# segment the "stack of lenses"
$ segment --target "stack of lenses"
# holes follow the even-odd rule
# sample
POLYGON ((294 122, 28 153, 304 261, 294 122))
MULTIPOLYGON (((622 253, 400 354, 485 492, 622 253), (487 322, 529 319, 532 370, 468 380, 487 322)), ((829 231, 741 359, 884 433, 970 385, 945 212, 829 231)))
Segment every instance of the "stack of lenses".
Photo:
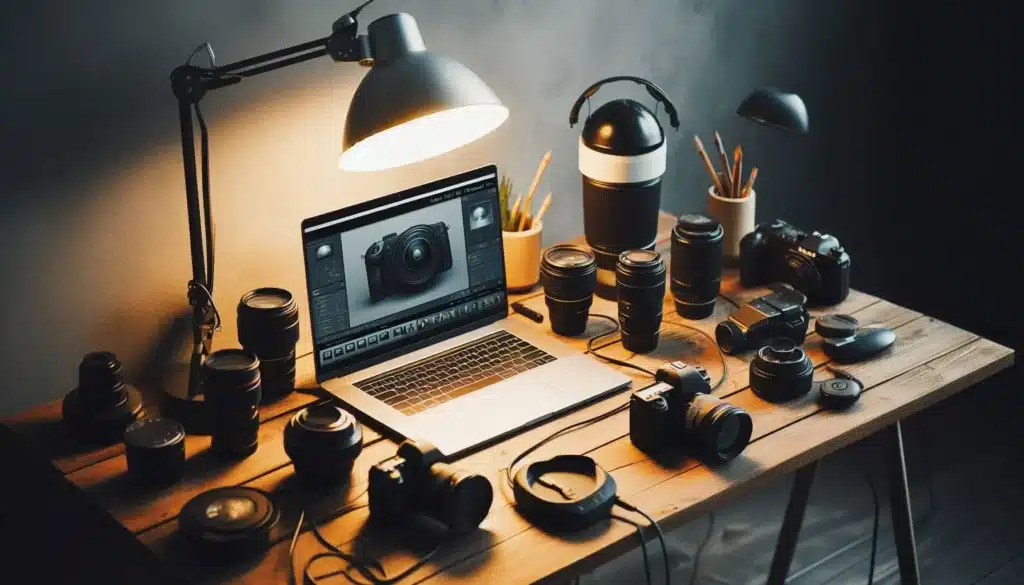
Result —
POLYGON ((279 288, 259 288, 242 295, 237 311, 237 325, 239 341, 243 348, 259 358, 262 381, 262 400, 267 403, 277 400, 292 392, 295 386, 295 346, 300 336, 298 308, 290 292, 279 288))
POLYGON ((662 320, 666 281, 666 268, 661 255, 656 252, 644 250, 632 250, 621 253, 616 270, 616 276, 618 295, 618 315, 621 328, 621 338, 624 349, 636 353, 648 353, 657 347, 662 320))
POLYGON ((671 255, 671 289, 678 314, 687 319, 702 319, 712 315, 720 289, 723 252, 723 227, 716 221, 702 214, 684 214, 679 217, 672 234, 671 255))
POLYGON ((62 415, 64 420, 85 438, 104 444, 120 441, 126 427, 143 416, 144 412, 140 395, 136 389, 124 382, 121 363, 112 352, 98 351, 85 355, 79 366, 78 386, 66 395, 62 404, 62 415))
POLYGON ((588 249, 572 245, 557 245, 546 250, 543 256, 540 269, 540 276, 548 309, 552 329, 556 334, 568 336, 581 335, 586 329, 588 313, 592 304, 596 281, 597 266, 594 255, 588 249))
POLYGON ((211 422, 211 448, 213 452, 226 458, 243 458, 253 453, 257 449, 259 424, 259 407, 261 396, 260 360, 244 350, 228 349, 212 352, 203 363, 201 376, 205 399, 210 408, 211 422))

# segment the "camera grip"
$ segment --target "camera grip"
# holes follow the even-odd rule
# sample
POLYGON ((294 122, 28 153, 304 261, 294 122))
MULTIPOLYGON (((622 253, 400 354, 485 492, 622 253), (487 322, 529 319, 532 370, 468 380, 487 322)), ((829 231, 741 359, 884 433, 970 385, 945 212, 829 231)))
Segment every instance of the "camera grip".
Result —
POLYGON ((755 287, 761 284, 757 266, 762 245, 763 235, 759 229, 745 235, 740 242, 740 283, 742 287, 749 288, 755 287))
POLYGON ((382 279, 381 269, 379 264, 373 263, 368 259, 366 263, 367 281, 371 302, 377 302, 386 296, 382 279))

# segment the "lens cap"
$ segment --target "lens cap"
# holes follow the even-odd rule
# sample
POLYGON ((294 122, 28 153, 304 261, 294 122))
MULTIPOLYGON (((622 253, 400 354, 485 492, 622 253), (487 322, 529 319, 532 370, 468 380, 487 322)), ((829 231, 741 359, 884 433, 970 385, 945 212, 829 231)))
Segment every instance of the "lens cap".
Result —
POLYGON ((216 556, 253 555, 264 551, 269 545, 271 531, 280 517, 279 511, 267 494, 259 490, 246 487, 225 487, 210 490, 195 496, 182 507, 179 517, 179 532, 201 552, 216 556))
POLYGON ((859 381, 852 379, 837 378, 823 381, 818 385, 821 403, 829 408, 838 410, 848 408, 854 404, 859 398, 863 390, 863 388, 859 381))
POLYGON ((178 480, 183 476, 185 459, 185 431, 181 424, 169 418, 152 418, 137 421, 126 428, 124 434, 125 454, 129 474, 134 478, 143 482, 160 483, 170 483, 178 480))
POLYGON ((723 228, 718 222, 706 215, 693 213, 679 215, 676 226, 676 231, 692 237, 701 237, 705 238, 714 237, 721 234, 723 228))
POLYGON ((836 338, 846 338, 853 337, 856 333, 860 325, 858 320, 852 316, 843 314, 830 314, 815 319, 815 332, 825 339, 836 338))

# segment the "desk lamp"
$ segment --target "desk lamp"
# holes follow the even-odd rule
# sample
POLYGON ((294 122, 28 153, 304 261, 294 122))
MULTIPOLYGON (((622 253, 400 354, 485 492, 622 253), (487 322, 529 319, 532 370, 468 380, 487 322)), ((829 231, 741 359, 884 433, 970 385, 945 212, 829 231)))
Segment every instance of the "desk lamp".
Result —
POLYGON ((172 90, 178 100, 193 278, 188 282, 188 297, 192 310, 193 344, 186 395, 165 383, 162 413, 181 422, 190 433, 209 432, 198 373, 204 359, 211 351, 214 332, 219 328, 220 318, 213 301, 214 271, 214 225, 211 211, 208 132, 198 103, 207 92, 239 83, 247 78, 325 56, 337 62, 355 62, 370 69, 360 83, 352 99, 345 124, 339 166, 347 171, 371 171, 393 168, 434 157, 478 139, 502 124, 509 113, 489 87, 474 73, 456 61, 428 52, 414 18, 406 13, 391 14, 371 22, 365 35, 358 33, 357 15, 374 0, 369 0, 335 21, 329 36, 218 67, 209 43, 198 48, 184 65, 175 69, 170 76, 172 90), (200 128, 201 191, 195 150, 194 119, 200 128), (192 66, 192 60, 204 47, 210 59, 210 67, 192 66))
POLYGON ((807 134, 809 130, 809 123, 807 110, 801 98, 796 94, 784 92, 776 89, 757 89, 750 93, 741 103, 737 110, 737 114, 753 121, 770 126, 803 134, 807 134))

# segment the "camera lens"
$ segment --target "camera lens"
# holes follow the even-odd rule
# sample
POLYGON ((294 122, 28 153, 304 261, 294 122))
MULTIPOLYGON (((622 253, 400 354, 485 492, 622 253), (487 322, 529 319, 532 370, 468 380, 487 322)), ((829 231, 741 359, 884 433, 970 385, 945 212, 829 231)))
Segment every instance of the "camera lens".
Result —
POLYGON ((742 452, 750 441, 752 430, 752 419, 748 413, 713 396, 706 394, 696 394, 688 405, 685 420, 685 428, 691 439, 696 443, 702 459, 708 462, 724 463, 734 458, 742 452))
POLYGON ((322 404, 303 409, 292 417, 284 431, 284 450, 294 464, 296 474, 305 481, 324 484, 341 483, 349 477, 355 460, 362 448, 362 427, 351 414, 333 404, 322 404))
POLYGON ((417 225, 408 229, 399 236, 396 249, 401 259, 397 277, 405 286, 416 287, 425 284, 435 277, 440 266, 440 259, 436 251, 441 246, 437 240, 438 236, 427 225, 417 225))
POLYGON ((103 351, 87 353, 79 366, 79 388, 82 404, 85 408, 98 410, 113 408, 124 402, 127 398, 124 388, 122 365, 113 353, 103 351))
POLYGON ((239 341, 243 348, 257 357, 260 362, 261 386, 261 399, 265 402, 274 401, 292 392, 295 386, 295 347, 300 333, 298 308, 291 293, 284 289, 267 287, 253 290, 242 296, 237 309, 237 324, 239 341))
POLYGON ((456 534, 464 534, 475 530, 484 519, 489 511, 493 497, 493 490, 489 481, 480 475, 455 469, 450 465, 443 463, 435 463, 430 468, 433 485, 428 514, 440 521, 456 534))
POLYGON ((78 371, 78 385, 66 395, 62 402, 62 420, 88 440, 104 444, 109 444, 122 440, 124 429, 144 415, 141 397, 137 389, 124 382, 121 363, 113 353, 104 351, 87 353, 80 363, 78 371))
POLYGON ((622 253, 619 257, 617 268, 618 309, 623 348, 635 353, 646 353, 652 351, 657 347, 662 320, 665 291, 666 269, 661 255, 657 252, 642 250, 631 250, 622 253))
POLYGON ((572 245, 556 245, 545 251, 541 264, 540 275, 553 332, 560 335, 573 336, 582 334, 586 328, 588 312, 591 306, 596 283, 596 262, 593 254, 587 249, 572 245))
POLYGON ((813 364, 804 351, 791 340, 780 337, 759 350, 751 363, 749 377, 751 388, 756 395, 770 402, 785 402, 805 395, 811 388, 814 369, 813 364))
POLYGON ((259 417, 258 407, 261 399, 260 361, 252 354, 236 348, 212 352, 204 362, 201 373, 204 397, 210 407, 212 423, 211 450, 225 457, 238 458, 247 456, 255 451, 258 443, 259 417))
POLYGON ((677 313, 688 319, 702 319, 713 314, 717 296, 720 290, 723 252, 723 228, 719 223, 702 214, 685 214, 680 216, 674 229, 671 248, 671 290, 674 297, 677 313))
POLYGON ((717 343, 724 353, 731 355, 744 351, 747 346, 746 334, 741 327, 731 320, 726 320, 721 322, 716 326, 715 333, 715 338, 717 343))
POLYGON ((139 482, 157 484, 168 484, 179 480, 183 475, 185 459, 185 431, 181 424, 169 418, 141 419, 125 428, 124 439, 126 460, 129 474, 139 482))

